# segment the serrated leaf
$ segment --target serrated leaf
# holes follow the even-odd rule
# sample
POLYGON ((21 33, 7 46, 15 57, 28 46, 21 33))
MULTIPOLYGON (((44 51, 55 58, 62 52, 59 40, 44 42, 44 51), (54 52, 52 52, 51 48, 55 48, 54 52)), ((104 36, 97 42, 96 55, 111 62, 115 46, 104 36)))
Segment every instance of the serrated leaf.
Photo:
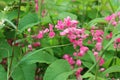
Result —
POLYGON ((37 14, 31 13, 28 14, 21 19, 19 23, 18 28, 19 32, 22 32, 26 29, 30 27, 34 27, 33 26, 38 24, 39 22, 37 14))
POLYGON ((44 80, 67 80, 68 76, 74 72, 75 71, 71 72, 71 68, 69 64, 66 60, 58 60, 56 61, 49 66, 46 71, 44 76, 44 80), (52 73, 52 74, 51 75, 51 73, 52 73))

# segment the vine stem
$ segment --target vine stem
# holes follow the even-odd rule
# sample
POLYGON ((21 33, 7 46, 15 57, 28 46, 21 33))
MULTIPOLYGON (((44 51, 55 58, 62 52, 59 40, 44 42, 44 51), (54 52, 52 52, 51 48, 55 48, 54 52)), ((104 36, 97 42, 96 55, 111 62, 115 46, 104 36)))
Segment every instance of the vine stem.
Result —
MULTIPOLYGON (((12 46, 12 52, 11 61, 8 56, 8 66, 7 70, 8 68, 7 76, 7 80, 9 80, 10 76, 11 71, 10 73, 12 65, 14 56, 14 46, 12 46)), ((19 0, 18 13, 18 15, 16 25, 16 32, 14 38, 14 43, 16 39, 16 34, 18 30, 17 31, 18 28, 20 15, 20 12, 21 0, 19 0)))

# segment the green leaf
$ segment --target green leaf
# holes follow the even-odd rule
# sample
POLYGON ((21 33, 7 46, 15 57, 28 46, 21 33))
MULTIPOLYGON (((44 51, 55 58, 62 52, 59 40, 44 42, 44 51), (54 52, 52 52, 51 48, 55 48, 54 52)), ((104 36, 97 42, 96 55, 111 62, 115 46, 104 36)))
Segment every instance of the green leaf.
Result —
POLYGON ((4 39, 0 39, 0 58, 3 58, 8 57, 12 55, 12 47, 6 42, 8 41, 4 39))
POLYGON ((33 65, 22 65, 21 67, 21 65, 15 69, 15 70, 12 75, 13 80, 34 80, 35 74, 35 68, 36 68, 35 64, 31 64, 33 65))
POLYGON ((59 14, 58 17, 59 19, 63 19, 69 16, 72 18, 70 19, 77 19, 77 16, 75 14, 67 12, 63 12, 59 14))
POLYGON ((33 26, 38 24, 39 22, 37 14, 31 13, 28 14, 21 19, 18 26, 18 30, 21 32, 22 32, 26 29, 30 27, 34 27, 33 26))
POLYGON ((1 64, 0 66, 0 80, 7 80, 7 74, 5 70, 1 64))
POLYGON ((98 23, 107 23, 104 18, 96 18, 92 20, 88 23, 88 26, 92 27, 92 26, 97 24, 98 23))
POLYGON ((104 75, 115 72, 120 72, 120 66, 116 65, 115 65, 113 66, 112 66, 107 69, 103 72, 104 75))
POLYGON ((21 59, 20 63, 24 64, 22 63, 32 64, 37 62, 41 63, 45 63, 49 64, 55 61, 56 59, 56 58, 49 54, 43 51, 40 51, 36 50, 34 51, 29 53, 21 59))
POLYGON ((46 71, 44 76, 44 80, 67 80, 68 76, 74 72, 75 71, 71 71, 71 68, 68 62, 64 60, 58 60, 56 61, 49 66, 46 71), (51 73, 52 73, 52 74, 51 75, 51 73))
POLYGON ((89 50, 87 53, 88 53, 91 59, 95 64, 96 62, 95 56, 94 56, 92 51, 89 50))

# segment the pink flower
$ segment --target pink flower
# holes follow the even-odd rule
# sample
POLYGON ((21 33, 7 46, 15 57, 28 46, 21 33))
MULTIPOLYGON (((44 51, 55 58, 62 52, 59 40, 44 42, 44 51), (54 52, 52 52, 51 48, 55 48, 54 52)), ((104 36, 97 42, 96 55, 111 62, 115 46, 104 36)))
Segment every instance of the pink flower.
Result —
POLYGON ((98 52, 94 52, 94 56, 98 56, 98 52))
POLYGON ((71 25, 71 18, 69 16, 66 18, 64 18, 64 22, 66 27, 70 27, 71 25))
POLYGON ((51 24, 49 24, 49 30, 52 31, 53 31, 53 25, 51 24))
POLYGON ((44 33, 48 33, 49 31, 49 29, 47 28, 42 32, 44 33))
POLYGON ((112 16, 108 16, 104 19, 107 21, 111 21, 112 20, 112 16))
POLYGON ((106 38, 107 39, 111 39, 112 37, 112 32, 109 32, 111 33, 107 35, 106 38))
POLYGON ((103 58, 100 58, 99 66, 100 65, 101 67, 104 63, 105 62, 103 58))
POLYGON ((38 35, 36 36, 38 40, 39 39, 43 38, 44 33, 42 32, 44 31, 39 31, 38 35))
POLYGON ((63 59, 69 59, 71 57, 67 54, 66 53, 63 57, 63 59))
POLYGON ((39 47, 40 46, 40 42, 36 42, 32 44, 34 48, 35 47, 39 47))
POLYGON ((52 38, 55 36, 55 32, 51 31, 49 33, 49 37, 52 38))
POLYGON ((100 68, 100 70, 102 73, 105 69, 106 68, 100 68))
POLYGON ((97 42, 95 46, 97 51, 100 51, 102 48, 102 43, 101 42, 97 42))
POLYGON ((63 30, 64 28, 64 23, 60 20, 58 20, 57 25, 55 27, 60 30, 63 30))
POLYGON ((79 51, 78 56, 82 56, 89 50, 88 47, 83 46, 81 47, 80 48, 80 53, 79 51))
POLYGON ((31 50, 32 52, 33 48, 32 50, 32 45, 30 45, 32 44, 28 45, 29 50, 31 50))
POLYGON ((120 38, 117 38, 116 41, 118 43, 120 43, 120 38))
POLYGON ((112 23, 113 26, 116 26, 117 24, 116 20, 115 22, 114 20, 112 23))
POLYGON ((81 66, 81 60, 77 60, 76 63, 77 66, 81 66))
POLYGON ((75 72, 77 79, 79 77, 83 69, 84 68, 80 68, 76 71, 76 74, 75 72))

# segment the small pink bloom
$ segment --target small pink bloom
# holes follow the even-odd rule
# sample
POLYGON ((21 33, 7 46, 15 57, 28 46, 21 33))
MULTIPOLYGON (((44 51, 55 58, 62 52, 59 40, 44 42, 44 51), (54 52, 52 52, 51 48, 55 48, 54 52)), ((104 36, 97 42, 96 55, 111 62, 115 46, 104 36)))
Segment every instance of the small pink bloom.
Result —
POLYGON ((115 22, 114 20, 112 23, 113 26, 116 26, 117 24, 116 20, 115 22))
POLYGON ((53 25, 51 24, 49 24, 49 30, 52 31, 53 31, 53 25))
POLYGON ((40 46, 40 42, 36 42, 32 44, 34 48, 35 47, 39 47, 40 46))
POLYGON ((48 33, 49 31, 49 29, 47 28, 42 32, 44 33, 48 33))
POLYGON ((81 66, 81 60, 77 60, 76 63, 77 66, 81 66))
POLYGON ((76 56, 77 56, 77 52, 74 52, 73 55, 76 56))
POLYGON ((52 38, 55 36, 55 32, 51 31, 50 33, 49 31, 49 37, 52 38))
POLYGON ((78 56, 82 56, 89 50, 88 47, 86 47, 82 46, 81 48, 80 46, 80 53, 79 51, 78 56))
POLYGON ((71 25, 71 19, 68 15, 68 17, 64 19, 64 22, 66 27, 70 27, 71 25))
POLYGON ((60 30, 63 30, 64 28, 64 23, 60 20, 58 20, 58 22, 56 26, 55 27, 60 30))
POLYGON ((33 48, 32 50, 32 45, 30 45, 32 44, 28 45, 29 50, 31 50, 32 52, 33 48))
POLYGON ((76 74, 75 72, 77 79, 79 77, 83 69, 84 68, 80 68, 76 71, 76 74))
POLYGON ((103 58, 100 58, 99 66, 100 65, 101 67, 104 63, 105 62, 103 58))
POLYGON ((71 57, 67 54, 66 53, 63 57, 63 59, 67 59, 71 57))
POLYGON ((111 39, 112 37, 112 32, 109 32, 111 33, 107 35, 106 38, 107 39, 111 39))
POLYGON ((98 52, 94 52, 94 56, 97 56, 98 54, 98 52))
POLYGON ((117 38, 116 41, 118 43, 120 43, 120 38, 117 38))
POLYGON ((102 48, 102 43, 101 42, 97 42, 95 46, 97 51, 100 51, 102 48))
POLYGON ((102 73, 105 69, 106 68, 100 68, 100 70, 102 73))
POLYGON ((39 39, 43 38, 44 33, 42 32, 44 31, 39 31, 38 36, 37 34, 37 39, 39 39))

